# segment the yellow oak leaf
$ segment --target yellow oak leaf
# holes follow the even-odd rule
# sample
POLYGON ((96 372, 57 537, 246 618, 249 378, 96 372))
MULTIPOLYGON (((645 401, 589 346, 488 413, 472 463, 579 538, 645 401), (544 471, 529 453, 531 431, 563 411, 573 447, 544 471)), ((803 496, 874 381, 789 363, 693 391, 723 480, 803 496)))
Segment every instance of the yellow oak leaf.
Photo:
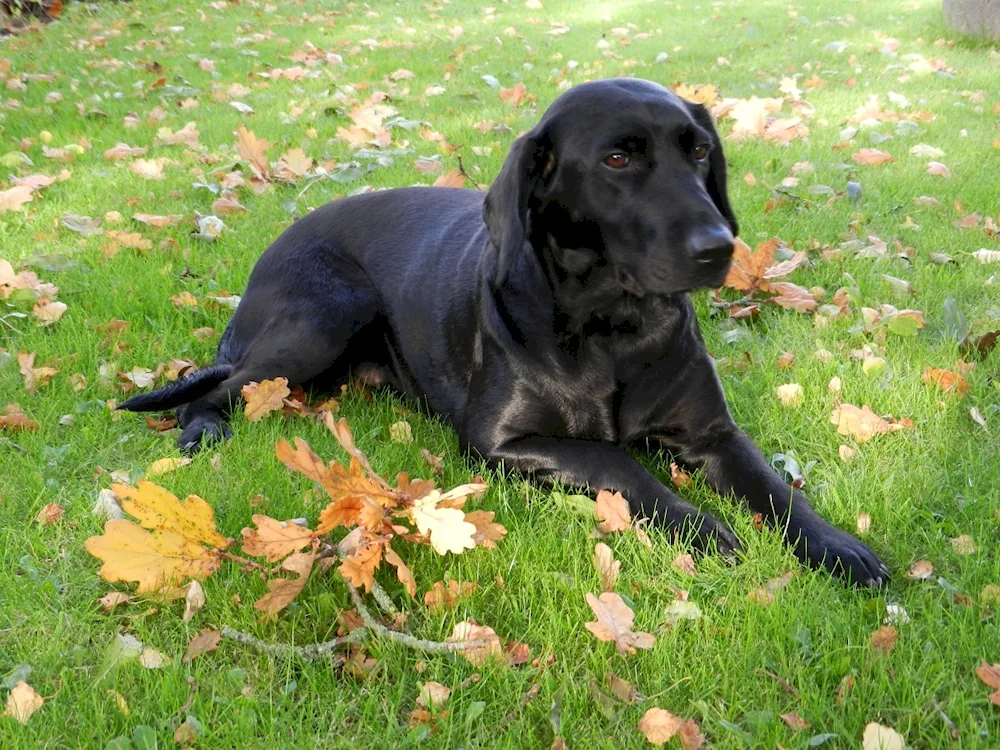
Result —
POLYGON ((197 495, 190 495, 182 502, 166 489, 147 481, 139 481, 136 487, 124 484, 112 484, 111 489, 121 500, 123 509, 138 520, 145 529, 175 531, 189 542, 207 544, 218 549, 226 549, 233 541, 218 533, 215 526, 214 511, 208 503, 197 495))
POLYGON ((304 588, 312 571, 315 555, 311 553, 296 552, 288 557, 280 566, 283 571, 297 574, 297 578, 274 578, 267 581, 269 592, 254 603, 255 608, 269 615, 275 615, 289 604, 304 588))
POLYGON ((680 738, 681 746, 686 750, 696 750, 701 747, 705 738, 701 733, 699 725, 693 720, 680 718, 663 709, 656 707, 649 709, 642 717, 637 727, 650 743, 656 746, 663 745, 676 735, 680 738))
POLYGON ((166 586, 177 585, 189 578, 204 580, 218 568, 220 552, 215 549, 208 549, 172 530, 148 531, 127 520, 114 519, 106 522, 104 535, 86 539, 85 546, 88 552, 104 562, 99 573, 105 581, 130 581, 138 583, 137 593, 147 593, 166 586))
POLYGON ((266 380, 259 382, 252 382, 244 386, 241 391, 243 397, 245 401, 245 414, 248 420, 252 422, 257 421, 273 411, 279 410, 283 407, 285 398, 290 395, 287 378, 279 377, 272 380, 266 380))
POLYGON ((258 529, 243 528, 241 532, 243 539, 243 552, 248 555, 264 557, 268 562, 276 562, 310 544, 316 534, 310 529, 290 521, 280 522, 263 514, 254 514, 251 519, 258 529))
POLYGON ((853 436, 858 443, 864 443, 877 435, 905 429, 906 423, 891 422, 872 412, 867 404, 860 408, 850 404, 844 403, 834 408, 830 419, 831 423, 837 426, 837 432, 844 436, 853 436))
POLYGON ((586 595, 587 602, 597 617, 597 621, 584 624, 600 641, 613 641, 621 655, 636 653, 636 648, 651 649, 656 641, 652 634, 631 631, 635 615, 617 593, 605 592, 599 598, 590 593, 586 595))
POLYGON ((343 558, 339 571, 351 584, 358 588, 363 588, 370 592, 372 588, 374 571, 378 569, 381 563, 383 555, 383 543, 373 537, 363 544, 359 544, 352 554, 343 558))
POLYGON ((471 620, 455 623, 452 635, 447 638, 447 642, 482 642, 481 644, 465 649, 460 652, 473 666, 480 666, 484 664, 492 657, 502 657, 502 645, 499 637, 491 627, 480 625, 471 620))
POLYGON ((258 179, 268 180, 268 161, 265 153, 269 145, 266 140, 258 139, 252 131, 249 131, 241 124, 237 129, 237 146, 241 158, 247 162, 251 170, 258 179))

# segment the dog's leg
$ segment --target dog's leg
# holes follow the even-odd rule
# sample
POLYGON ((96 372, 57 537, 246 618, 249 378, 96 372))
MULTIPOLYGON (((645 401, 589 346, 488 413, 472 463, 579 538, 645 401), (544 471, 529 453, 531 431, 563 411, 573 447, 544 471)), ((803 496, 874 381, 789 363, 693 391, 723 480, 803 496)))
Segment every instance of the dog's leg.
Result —
POLYGON ((789 487, 774 471, 756 446, 740 429, 730 423, 703 433, 682 448, 680 454, 685 464, 700 467, 713 488, 722 495, 732 494, 744 500, 753 512, 760 513, 769 524, 782 532, 798 558, 814 567, 824 567, 836 575, 848 577, 853 583, 863 586, 879 586, 888 581, 890 572, 873 551, 849 534, 831 525, 817 514, 802 493, 789 487))
POLYGON ((283 300, 280 306, 244 310, 242 304, 236 315, 247 313, 250 320, 264 320, 259 329, 244 324, 244 328, 252 330, 252 338, 233 367, 232 374, 209 393, 186 405, 179 413, 182 430, 178 445, 185 452, 196 453, 203 443, 230 437, 227 418, 234 405, 240 401, 242 388, 250 382, 285 377, 291 385, 301 385, 334 367, 354 336, 377 317, 378 304, 373 291, 355 286, 349 287, 332 279, 325 298, 310 300, 283 300))
POLYGON ((740 547, 738 540, 724 524, 681 499, 653 476, 621 448, 609 443, 568 438, 529 436, 509 442, 490 452, 487 458, 492 465, 503 463, 505 469, 527 473, 539 478, 556 480, 571 486, 618 490, 627 498, 632 513, 684 534, 692 532, 695 545, 703 549, 713 541, 721 553, 731 557, 740 547))

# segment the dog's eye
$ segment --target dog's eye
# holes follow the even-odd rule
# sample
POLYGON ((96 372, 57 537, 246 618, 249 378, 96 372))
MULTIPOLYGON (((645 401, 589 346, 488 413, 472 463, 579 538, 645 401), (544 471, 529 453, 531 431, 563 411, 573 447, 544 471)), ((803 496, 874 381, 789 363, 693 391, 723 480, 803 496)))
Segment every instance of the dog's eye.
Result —
POLYGON ((702 161, 708 156, 709 152, 709 148, 706 144, 702 144, 694 147, 693 154, 694 158, 698 161, 702 161))
POLYGON ((629 156, 622 152, 613 152, 604 158, 603 163, 607 166, 613 169, 621 169, 627 166, 630 162, 629 156))

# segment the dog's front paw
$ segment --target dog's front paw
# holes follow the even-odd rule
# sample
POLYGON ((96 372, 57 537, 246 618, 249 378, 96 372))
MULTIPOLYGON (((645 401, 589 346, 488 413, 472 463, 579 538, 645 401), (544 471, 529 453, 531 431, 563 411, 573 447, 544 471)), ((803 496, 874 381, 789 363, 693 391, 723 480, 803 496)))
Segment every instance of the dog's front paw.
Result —
POLYGON ((834 575, 850 582, 859 587, 876 588, 886 585, 890 579, 889 569, 869 547, 848 533, 831 526, 826 526, 822 529, 810 531, 803 530, 796 549, 797 554, 812 567, 826 569, 834 575))
POLYGON ((701 552, 709 552, 713 550, 729 562, 737 562, 737 553, 741 551, 742 547, 736 535, 724 524, 716 519, 709 516, 701 515, 692 525, 700 524, 692 540, 693 546, 701 552))

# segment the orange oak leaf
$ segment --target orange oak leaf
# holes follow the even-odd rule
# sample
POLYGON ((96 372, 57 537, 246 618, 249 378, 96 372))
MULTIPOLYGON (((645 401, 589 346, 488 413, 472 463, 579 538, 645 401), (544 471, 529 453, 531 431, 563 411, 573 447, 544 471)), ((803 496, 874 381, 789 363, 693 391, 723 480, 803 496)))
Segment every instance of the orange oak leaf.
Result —
POLYGON ((620 492, 612 493, 606 490, 601 490, 597 496, 595 506, 595 514, 600 522, 597 527, 600 532, 606 534, 617 531, 623 531, 629 528, 631 521, 631 517, 627 502, 620 492))
POLYGON ((404 587, 410 597, 415 597, 417 593, 416 583, 410 570, 396 552, 392 548, 389 544, 386 544, 384 551, 384 557, 386 562, 396 568, 397 577, 404 587))
POLYGON ((922 377, 923 382, 929 385, 935 385, 942 391, 956 396, 960 398, 966 395, 969 391, 969 387, 967 382, 961 374, 949 370, 926 367, 922 377))
POLYGON ((867 404, 860 408, 853 405, 845 403, 834 408, 830 422, 838 427, 837 432, 844 436, 853 436, 858 443, 865 443, 877 435, 905 429, 907 424, 898 422, 892 422, 872 412, 867 404))
POLYGON ((264 557, 268 562, 276 562, 310 544, 315 537, 314 532, 309 528, 290 521, 280 522, 266 515, 254 514, 252 520, 257 529, 242 528, 243 550, 247 555, 264 557))
POLYGON ((245 414, 248 420, 252 422, 257 421, 272 412, 282 409, 286 397, 290 395, 287 378, 279 377, 272 380, 255 381, 243 386, 241 392, 245 401, 245 414))
POLYGON ((450 580, 446 583, 442 582, 435 582, 432 588, 424 596, 424 602, 431 610, 440 611, 453 608, 459 602, 478 590, 478 583, 470 581, 459 583, 454 580, 450 580))

